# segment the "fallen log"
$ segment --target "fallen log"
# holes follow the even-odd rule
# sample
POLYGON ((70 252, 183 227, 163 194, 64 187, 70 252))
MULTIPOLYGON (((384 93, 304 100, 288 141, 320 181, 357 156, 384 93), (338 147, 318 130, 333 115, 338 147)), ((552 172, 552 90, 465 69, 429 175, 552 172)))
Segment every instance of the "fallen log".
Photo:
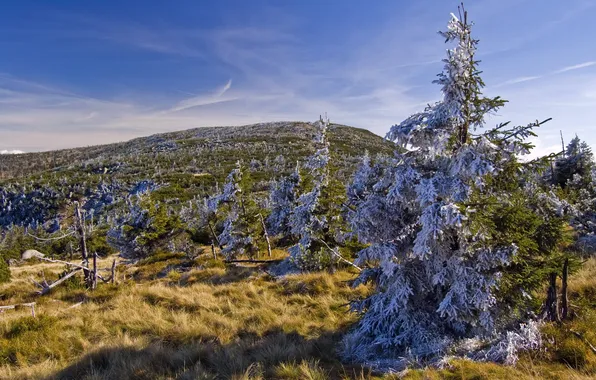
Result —
MULTIPOLYGON (((61 260, 45 258, 40 258, 40 260, 53 263, 59 263, 72 266, 79 269, 86 271, 91 271, 91 269, 83 265, 77 264, 74 263, 61 260)), ((97 273, 97 277, 106 283, 106 279, 102 276, 98 274, 97 273)))
POLYGON ((279 260, 267 260, 247 259, 238 259, 236 260, 227 260, 223 262, 228 263, 270 263, 279 262, 279 260))
POLYGON ((82 268, 78 268, 73 271, 67 274, 63 277, 56 281, 50 284, 48 284, 45 280, 41 283, 35 282, 37 281, 31 280, 42 289, 39 292, 40 295, 44 295, 48 293, 55 287, 61 284, 78 273, 81 269, 82 268))

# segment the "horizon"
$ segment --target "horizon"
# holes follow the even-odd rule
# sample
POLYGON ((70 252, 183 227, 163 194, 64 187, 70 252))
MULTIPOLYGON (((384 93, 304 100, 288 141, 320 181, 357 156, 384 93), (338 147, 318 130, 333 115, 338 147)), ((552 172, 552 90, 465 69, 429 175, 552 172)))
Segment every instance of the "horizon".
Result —
MULTIPOLYGON (((143 8, 111 2, 89 4, 65 0, 50 3, 27 1, 0 6, 0 43, 7 58, 0 63, 0 154, 73 148, 120 142, 149 135, 210 126, 238 126, 282 120, 312 121, 326 111, 334 123, 367 129, 381 137, 397 123, 440 98, 440 86, 431 83, 442 67, 443 50, 450 48, 436 32, 445 29, 449 14, 460 2, 397 3, 389 0, 369 4, 362 2, 289 2, 274 5, 265 1, 246 3, 234 0, 205 5, 183 0, 172 5, 153 1, 143 3, 143 8)), ((474 33, 480 41, 478 53, 488 96, 500 95, 510 101, 496 116, 487 121, 487 127, 509 119, 515 125, 554 118, 539 130, 533 157, 561 150, 560 130, 566 143, 575 135, 596 148, 596 93, 596 51, 587 49, 596 27, 588 21, 596 15, 596 1, 577 0, 549 5, 536 0, 512 1, 485 0, 466 3, 470 19, 475 22, 474 33)))

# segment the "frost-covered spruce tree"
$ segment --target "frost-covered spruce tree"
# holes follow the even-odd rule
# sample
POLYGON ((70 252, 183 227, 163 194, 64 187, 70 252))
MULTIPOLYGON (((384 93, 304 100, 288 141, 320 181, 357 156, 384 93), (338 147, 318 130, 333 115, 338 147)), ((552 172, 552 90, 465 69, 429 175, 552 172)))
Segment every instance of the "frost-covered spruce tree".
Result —
POLYGON ((228 259, 232 259, 239 254, 247 254, 252 257, 258 253, 258 239, 263 234, 262 227, 259 220, 259 211, 256 203, 251 195, 251 189, 252 183, 249 171, 239 161, 227 177, 222 193, 209 201, 209 208, 214 212, 220 213, 223 212, 227 214, 226 218, 223 223, 223 230, 218 237, 219 243, 223 248, 221 253, 228 259))
POLYGON ((322 198, 329 183, 329 171, 330 149, 327 135, 329 121, 326 117, 321 119, 316 123, 318 130, 314 142, 317 149, 305 165, 306 172, 312 180, 310 191, 301 194, 294 209, 289 218, 290 233, 299 238, 299 242, 289 249, 291 260, 302 270, 319 270, 329 265, 332 254, 326 245, 325 236, 329 228, 328 219, 322 204, 322 198))
POLYGON ((564 188, 567 186, 567 182, 573 180, 576 176, 574 185, 582 185, 587 186, 590 180, 591 172, 594 167, 594 157, 591 148, 585 141, 581 141, 576 135, 567 146, 563 153, 555 162, 555 167, 553 179, 554 183, 564 188), (577 183, 581 180, 583 182, 577 183))
POLYGON ((384 362, 389 366, 399 357, 428 358, 444 354, 462 338, 493 336, 499 331, 499 310, 494 293, 499 284, 500 270, 517 251, 514 244, 501 244, 495 237, 490 224, 475 216, 475 207, 482 207, 482 201, 506 202, 507 195, 496 193, 488 181, 520 153, 527 153, 532 145, 524 141, 540 123, 510 128, 505 123, 483 133, 476 132, 485 125, 485 117, 503 106, 505 101, 499 98, 482 97, 483 84, 475 56, 478 41, 471 37, 471 28, 465 13, 458 18, 453 14, 446 32, 440 33, 448 43, 455 43, 455 47, 447 52, 443 71, 434 82, 441 86, 443 99, 391 128, 386 137, 400 147, 394 158, 373 170, 364 171, 352 187, 362 198, 351 220, 352 227, 361 242, 370 245, 358 254, 357 265, 367 268, 360 275, 359 282, 372 281, 377 288, 373 295, 354 306, 363 313, 360 323, 344 338, 344 354, 347 359, 372 364, 384 362), (470 203, 472 195, 479 204, 470 203))
POLYGON ((122 256, 132 258, 146 257, 153 254, 166 247, 170 239, 181 230, 181 222, 177 215, 168 210, 167 206, 152 199, 150 195, 129 196, 126 201, 127 206, 124 214, 116 218, 107 234, 107 241, 110 246, 119 251, 122 256))
POLYGON ((273 183, 269 198, 270 209, 271 211, 267 219, 268 230, 271 235, 281 235, 285 237, 291 235, 291 228, 289 222, 290 216, 295 206, 298 197, 297 192, 297 188, 300 182, 299 164, 298 163, 293 173, 273 183))

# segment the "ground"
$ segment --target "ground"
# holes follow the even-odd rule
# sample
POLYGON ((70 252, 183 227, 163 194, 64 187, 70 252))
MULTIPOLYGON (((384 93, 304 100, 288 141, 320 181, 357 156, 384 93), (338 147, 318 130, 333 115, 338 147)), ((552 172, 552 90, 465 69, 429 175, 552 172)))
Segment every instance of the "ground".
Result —
MULTIPOLYGON (((366 295, 369 289, 363 286, 353 289, 348 284, 357 274, 347 269, 332 274, 324 273, 293 275, 283 279, 276 279, 268 275, 264 265, 226 265, 206 254, 190 263, 183 255, 169 254, 130 264, 121 263, 118 267, 118 285, 102 284, 94 291, 84 290, 78 280, 71 281, 44 296, 37 296, 31 278, 40 279, 42 270, 49 281, 65 270, 62 264, 34 263, 12 268, 12 282, 0 286, 0 305, 37 301, 35 318, 28 307, 5 311, 0 317, 0 379, 7 379, 282 379, 444 379, 579 379, 596 378, 596 357, 585 342, 574 335, 570 330, 578 332, 589 342, 596 343, 596 259, 587 260, 580 272, 571 276, 570 291, 574 319, 561 325, 547 325, 543 327, 546 345, 544 350, 523 355, 516 367, 456 360, 444 369, 412 369, 398 375, 374 374, 364 368, 341 363, 336 350, 342 334, 359 318, 348 309, 350 300, 366 295)), ((100 259, 100 267, 109 268, 113 258, 100 259)), ((274 251, 274 260, 286 254, 281 251, 274 251)))

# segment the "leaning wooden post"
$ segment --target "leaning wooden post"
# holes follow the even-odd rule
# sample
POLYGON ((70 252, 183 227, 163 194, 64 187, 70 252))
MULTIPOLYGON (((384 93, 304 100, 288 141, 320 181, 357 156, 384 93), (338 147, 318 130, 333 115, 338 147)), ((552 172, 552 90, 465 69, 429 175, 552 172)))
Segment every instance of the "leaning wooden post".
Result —
POLYGON ((272 253, 270 241, 266 226, 262 215, 260 212, 259 215, 260 220, 263 230, 264 235, 267 243, 268 253, 269 257, 273 256, 272 255, 272 253))
POLYGON ((569 260, 570 259, 566 258, 564 263, 562 277, 561 301, 561 317, 563 320, 567 318, 568 314, 568 292, 567 288, 569 264, 569 260))

